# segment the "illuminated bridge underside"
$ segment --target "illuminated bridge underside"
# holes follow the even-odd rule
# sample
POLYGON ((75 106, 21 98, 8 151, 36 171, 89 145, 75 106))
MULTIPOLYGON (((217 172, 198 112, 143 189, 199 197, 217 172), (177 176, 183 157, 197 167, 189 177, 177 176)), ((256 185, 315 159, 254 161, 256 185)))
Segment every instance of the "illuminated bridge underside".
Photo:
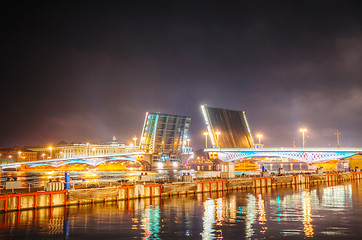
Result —
POLYGON ((263 150, 253 149, 249 149, 245 150, 237 149, 231 151, 227 150, 220 149, 219 151, 215 149, 207 149, 204 151, 211 152, 213 151, 218 153, 218 158, 223 161, 226 162, 234 161, 246 158, 271 157, 280 157, 292 159, 301 161, 309 163, 321 162, 326 161, 337 159, 342 159, 347 158, 362 152, 362 149, 348 151, 339 149, 333 152, 334 149, 328 149, 328 151, 318 151, 308 150, 304 149, 304 151, 292 150, 287 150, 283 151, 282 149, 275 150, 275 149, 268 151, 267 149, 263 150))
POLYGON ((25 164, 32 166, 30 167, 43 166, 49 166, 58 167, 69 164, 85 164, 95 166, 105 163, 113 161, 129 161, 138 162, 136 158, 137 155, 141 155, 145 153, 143 152, 134 152, 136 153, 125 154, 107 155, 99 156, 95 156, 79 158, 57 159, 39 161, 25 162, 21 162, 8 164, 4 164, 0 165, 1 168, 5 168, 18 167, 25 164))

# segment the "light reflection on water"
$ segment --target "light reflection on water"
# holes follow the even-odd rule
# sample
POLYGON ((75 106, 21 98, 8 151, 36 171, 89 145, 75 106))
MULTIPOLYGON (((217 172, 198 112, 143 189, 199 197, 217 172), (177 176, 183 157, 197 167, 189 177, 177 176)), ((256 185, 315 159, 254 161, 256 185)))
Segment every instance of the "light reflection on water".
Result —
POLYGON ((288 237, 292 239, 301 239, 313 237, 319 239, 339 239, 343 237, 350 239, 359 239, 362 233, 361 225, 362 221, 362 193, 359 189, 362 185, 359 181, 337 185, 289 188, 251 190, 247 192, 211 193, 199 194, 193 197, 156 198, 115 202, 102 204, 75 206, 65 208, 43 209, 35 211, 12 212, 5 214, 0 214, 0 239, 27 238, 78 239, 133 239, 249 239, 275 238, 288 237))

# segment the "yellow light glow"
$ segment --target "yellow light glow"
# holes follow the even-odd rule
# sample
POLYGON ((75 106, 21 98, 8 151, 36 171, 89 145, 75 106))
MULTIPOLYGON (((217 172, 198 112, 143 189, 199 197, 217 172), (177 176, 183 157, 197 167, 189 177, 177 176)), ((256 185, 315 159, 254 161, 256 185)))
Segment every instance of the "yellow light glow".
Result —
POLYGON ((208 136, 208 132, 204 132, 203 135, 208 136))
POLYGON ((303 133, 307 131, 307 129, 306 128, 302 128, 298 130, 303 133))

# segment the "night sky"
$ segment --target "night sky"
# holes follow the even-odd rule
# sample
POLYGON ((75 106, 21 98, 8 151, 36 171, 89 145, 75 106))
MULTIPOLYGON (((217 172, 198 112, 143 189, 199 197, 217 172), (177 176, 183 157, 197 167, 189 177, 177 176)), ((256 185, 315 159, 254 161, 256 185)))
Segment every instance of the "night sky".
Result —
POLYGON ((307 127, 307 147, 337 146, 335 130, 341 131, 341 147, 362 147, 362 5, 356 1, 221 1, 217 3, 196 1, 49 1, 45 2, 31 1, 24 4, 15 1, 2 6, 1 23, 1 104, 0 147, 46 144, 55 144, 62 140, 69 142, 108 142, 115 134, 120 141, 131 143, 134 136, 140 137, 146 111, 151 111, 191 116, 191 145, 196 149, 204 147, 203 132, 205 128, 200 108, 200 104, 236 110, 245 110, 254 139, 257 132, 263 133, 262 142, 271 147, 301 145, 300 127, 307 127))

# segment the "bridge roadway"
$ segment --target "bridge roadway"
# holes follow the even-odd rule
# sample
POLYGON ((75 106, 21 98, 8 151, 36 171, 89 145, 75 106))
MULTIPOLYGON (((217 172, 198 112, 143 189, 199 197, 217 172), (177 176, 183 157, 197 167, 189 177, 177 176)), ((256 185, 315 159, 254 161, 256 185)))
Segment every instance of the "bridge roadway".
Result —
MULTIPOLYGON (((209 153, 211 158, 217 158, 224 162, 229 162, 247 158, 270 157, 283 157, 297 160, 309 163, 327 161, 337 159, 344 159, 358 154, 362 154, 362 148, 209 148, 203 150, 209 153)), ((24 164, 35 166, 40 166, 45 165, 57 167, 67 164, 79 163, 82 164, 88 164, 95 166, 108 161, 137 161, 136 156, 146 154, 142 151, 136 152, 122 153, 107 155, 85 156, 70 158, 50 159, 25 162, 17 162, 5 164, 0 164, 0 169, 9 168, 17 168, 24 164)))
POLYGON ((208 148, 203 151, 208 152, 211 158, 217 158, 224 162, 229 162, 238 160, 246 158, 269 157, 283 157, 297 160, 309 163, 321 162, 326 161, 338 159, 344 159, 358 154, 362 154, 362 148, 208 148))
POLYGON ((76 163, 85 164, 89 164, 93 166, 96 166, 102 163, 109 161, 137 161, 136 156, 146 154, 142 151, 137 151, 139 152, 122 153, 106 155, 87 156, 83 156, 70 158, 66 158, 52 159, 42 160, 23 162, 17 162, 5 164, 0 164, 0 169, 9 168, 17 168, 24 164, 35 166, 45 166, 43 165, 58 167, 67 164, 72 164, 76 163))

